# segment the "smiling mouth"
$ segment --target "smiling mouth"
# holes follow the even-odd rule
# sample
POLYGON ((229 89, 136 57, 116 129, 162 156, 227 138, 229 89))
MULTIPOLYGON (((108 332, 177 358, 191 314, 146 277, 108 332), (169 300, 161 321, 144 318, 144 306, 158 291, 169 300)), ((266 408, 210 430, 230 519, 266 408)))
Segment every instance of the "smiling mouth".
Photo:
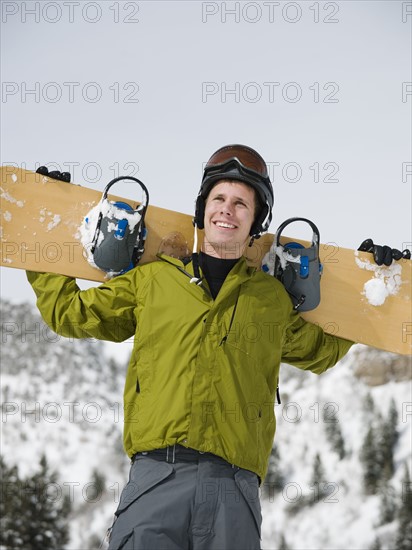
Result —
POLYGON ((217 227, 219 227, 227 229, 236 229, 237 227, 237 226, 226 222, 216 221, 212 223, 214 223, 217 227))

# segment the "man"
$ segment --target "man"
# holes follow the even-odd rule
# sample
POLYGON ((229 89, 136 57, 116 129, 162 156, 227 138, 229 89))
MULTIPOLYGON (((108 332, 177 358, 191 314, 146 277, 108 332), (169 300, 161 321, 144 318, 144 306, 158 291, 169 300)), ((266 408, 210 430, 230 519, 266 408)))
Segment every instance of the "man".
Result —
POLYGON ((195 227, 204 228, 204 238, 200 255, 196 250, 189 263, 160 254, 158 261, 140 266, 96 288, 80 291, 73 279, 59 275, 27 273, 38 298, 37 304, 45 320, 52 329, 66 336, 89 337, 117 341, 135 337, 124 392, 125 421, 123 446, 132 460, 129 481, 122 494, 110 538, 110 549, 179 550, 260 549, 261 512, 258 495, 259 483, 264 479, 275 432, 274 406, 280 362, 284 361, 319 374, 331 367, 349 350, 352 342, 324 334, 319 327, 306 322, 294 311, 288 293, 275 278, 247 266, 243 253, 251 238, 257 237, 269 227, 273 202, 273 193, 265 162, 257 152, 243 145, 231 145, 219 149, 207 163, 196 204, 195 227))

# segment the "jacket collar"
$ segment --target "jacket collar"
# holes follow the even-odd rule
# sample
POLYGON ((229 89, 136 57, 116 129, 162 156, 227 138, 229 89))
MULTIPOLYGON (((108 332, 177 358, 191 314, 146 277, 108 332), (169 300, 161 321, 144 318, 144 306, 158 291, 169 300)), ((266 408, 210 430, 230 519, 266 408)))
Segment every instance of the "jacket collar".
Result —
MULTIPOLYGON (((215 301, 221 301, 226 295, 251 278, 256 271, 256 268, 248 266, 246 258, 242 256, 229 273, 215 301)), ((173 265, 190 279, 194 276, 193 264, 191 260, 188 264, 184 264, 180 259, 165 255, 165 254, 160 253, 156 255, 160 260, 173 265)), ((206 281, 199 286, 203 286, 209 292, 206 281)))

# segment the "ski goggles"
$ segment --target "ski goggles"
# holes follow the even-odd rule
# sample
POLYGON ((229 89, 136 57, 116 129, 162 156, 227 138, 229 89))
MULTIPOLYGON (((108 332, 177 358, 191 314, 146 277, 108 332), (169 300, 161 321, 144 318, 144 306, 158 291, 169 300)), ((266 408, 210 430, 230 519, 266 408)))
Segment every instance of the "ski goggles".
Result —
POLYGON ((222 162, 211 164, 213 156, 209 161, 205 168, 201 188, 201 193, 205 198, 208 194, 212 185, 221 179, 232 179, 241 181, 250 185, 257 190, 263 203, 273 203, 273 192, 271 183, 267 171, 266 164, 258 166, 256 162, 252 168, 240 161, 238 157, 232 157, 222 162))
POLYGON ((266 187, 269 194, 273 193, 265 161, 257 152, 247 146, 239 145, 232 145, 221 148, 212 155, 205 166, 202 182, 202 195, 205 196, 210 189, 210 184, 214 183, 219 179, 225 178, 229 179, 233 178, 261 188, 262 184, 266 187))
POLYGON ((266 163, 260 155, 253 150, 245 146, 227 146, 220 149, 212 155, 206 165, 205 170, 221 167, 230 161, 236 161, 239 166, 244 170, 258 175, 262 178, 268 178, 268 175, 266 163))
POLYGON ((244 165, 237 157, 234 157, 222 163, 206 166, 205 168, 203 181, 210 178, 214 178, 219 175, 227 175, 232 172, 234 173, 238 172, 240 176, 244 177, 247 180, 262 182, 262 179, 268 178, 267 171, 265 176, 260 170, 259 172, 244 165))

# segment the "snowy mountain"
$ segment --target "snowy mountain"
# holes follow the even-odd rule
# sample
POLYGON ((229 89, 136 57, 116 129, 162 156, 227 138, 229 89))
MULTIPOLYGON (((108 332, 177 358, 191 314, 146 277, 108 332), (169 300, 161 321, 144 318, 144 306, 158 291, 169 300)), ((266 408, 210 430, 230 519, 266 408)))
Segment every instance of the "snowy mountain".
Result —
POLYGON ((39 469, 40 454, 45 453, 50 467, 58 472, 59 486, 51 497, 58 499, 68 496, 73 508, 69 518, 71 533, 70 548, 74 550, 97 548, 111 523, 121 490, 127 479, 129 461, 122 448, 122 392, 127 365, 120 365, 105 356, 104 343, 92 340, 73 340, 62 338, 49 330, 30 305, 16 305, 2 302, 2 370, 1 381, 2 403, 2 452, 8 465, 17 464, 22 476, 30 475, 39 469), (98 472, 105 479, 105 490, 96 496, 93 490, 94 472, 98 472), (96 546, 89 545, 94 535, 99 541, 96 546))
POLYGON ((394 449, 394 475, 389 481, 389 490, 394 496, 395 502, 399 501, 406 491, 411 491, 412 486, 405 487, 402 483, 404 464, 408 464, 410 470, 412 452, 411 433, 412 400, 411 389, 411 363, 409 358, 378 351, 364 346, 357 346, 334 368, 320 376, 302 372, 285 365, 281 385, 283 405, 277 408, 278 423, 275 446, 280 456, 279 467, 283 474, 283 489, 263 502, 264 518, 264 548, 281 548, 280 540, 283 533, 288 548, 296 550, 322 549, 335 550, 373 549, 377 538, 380 544, 377 548, 397 550, 396 541, 397 521, 381 525, 382 491, 379 487, 376 495, 366 495, 363 487, 364 467, 360 460, 361 450, 367 433, 371 425, 379 429, 388 414, 391 400, 395 402, 398 415, 398 439, 394 449), (327 429, 334 425, 340 427, 344 444, 344 458, 340 457, 331 444, 327 429), (316 454, 321 458, 324 471, 323 479, 312 480, 316 454), (370 378, 373 372, 381 372, 385 366, 385 376, 370 378), (371 379, 375 382, 386 381, 382 384, 369 386, 371 379), (322 497, 322 488, 327 493, 322 497))
MULTIPOLYGON (((411 426, 412 408, 410 359, 356 345, 335 368, 319 377, 285 365, 281 369, 280 391, 283 404, 275 406, 278 425, 270 472, 262 486, 263 530, 262 548, 300 550, 319 549, 338 550, 395 549, 399 528, 399 509, 412 488, 405 480, 405 464, 412 465, 411 426), (389 426, 388 418, 395 418, 396 435, 393 439, 393 463, 390 472, 383 470, 373 488, 365 489, 367 436, 375 433, 375 463, 382 463, 382 427, 389 426), (383 520, 383 509, 388 512, 383 520)), ((2 446, 1 451, 8 466, 17 465, 22 476, 28 476, 39 470, 40 456, 44 453, 50 466, 58 474, 58 486, 53 488, 55 498, 69 497, 72 507, 68 520, 71 529, 68 549, 81 550, 98 548, 111 522, 121 489, 127 480, 129 462, 122 449, 122 393, 127 365, 116 362, 107 355, 105 344, 97 341, 64 339, 47 329, 32 306, 2 302, 2 446), (96 492, 96 478, 101 480, 101 490, 96 492)))

